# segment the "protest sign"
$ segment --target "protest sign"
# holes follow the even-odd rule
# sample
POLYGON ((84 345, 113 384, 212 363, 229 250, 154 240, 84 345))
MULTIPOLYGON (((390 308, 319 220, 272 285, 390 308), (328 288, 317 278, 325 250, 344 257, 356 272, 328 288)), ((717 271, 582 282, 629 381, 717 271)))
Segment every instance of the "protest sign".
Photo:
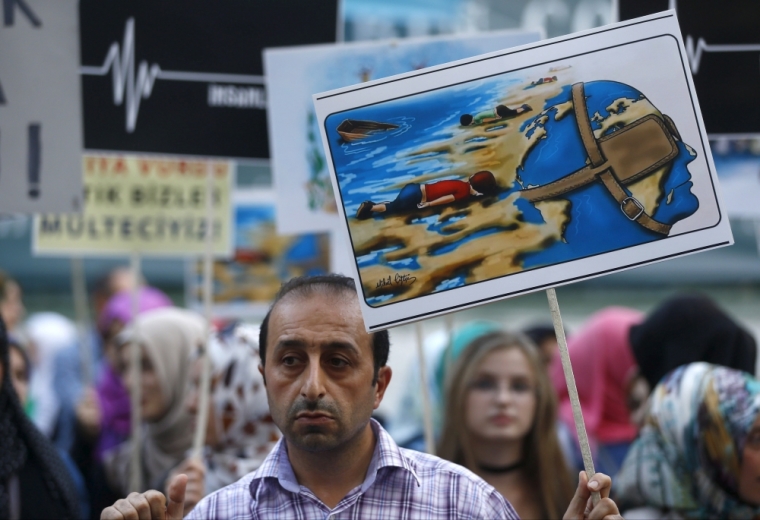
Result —
POLYGON ((685 44, 686 54, 697 93, 701 99, 711 101, 703 105, 703 117, 706 128, 711 137, 744 137, 760 135, 760 106, 756 103, 757 93, 760 88, 760 12, 756 0, 733 0, 729 2, 717 2, 710 0, 694 0, 677 2, 673 0, 617 0, 619 17, 624 20, 672 8, 676 10, 685 44))
POLYGON ((233 166, 231 162, 139 156, 103 155, 84 155, 85 204, 83 214, 46 214, 35 216, 33 240, 34 254, 57 255, 65 254, 88 255, 123 255, 135 251, 143 255, 180 256, 199 256, 205 252, 207 175, 210 167, 213 171, 213 253, 222 256, 231 254, 231 215, 230 194, 233 166))
POLYGON ((261 52, 264 47, 332 42, 337 39, 338 1, 282 0, 275 2, 176 0, 164 0, 159 3, 151 0, 80 0, 84 126, 85 149, 258 159, 267 159, 269 155, 266 120, 266 101, 261 52))
POLYGON ((508 31, 462 36, 449 36, 335 45, 317 45, 264 50, 264 59, 267 84, 271 156, 277 200, 277 230, 282 233, 299 233, 337 229, 340 224, 313 107, 311 94, 427 67, 496 50, 538 41, 543 36, 539 30, 529 31, 508 31))
POLYGON ((728 216, 732 217, 750 219, 760 219, 760 206, 758 202, 760 198, 760 138, 750 140, 733 140, 711 141, 711 147, 728 216))
MULTIPOLYGON (((331 271, 329 235, 313 233, 290 235, 278 235, 275 229, 274 193, 270 190, 246 190, 236 192, 234 196, 234 214, 235 230, 233 259, 216 261, 213 270, 213 316, 225 318, 263 318, 281 285, 295 276, 323 274, 331 271)), ((187 262, 186 285, 187 307, 200 309, 202 300, 202 278, 201 262, 193 261, 187 262)))
POLYGON ((362 308, 368 330, 377 330, 512 296, 564 284, 732 243, 730 226, 720 206, 716 175, 675 14, 666 13, 461 61, 313 96, 343 226, 354 257, 354 274, 362 290, 362 308), (361 128, 352 135, 340 134, 348 127, 361 128))
POLYGON ((82 145, 81 95, 78 71, 79 59, 77 2, 73 0, 4 0, 0 27, 0 212, 68 212, 81 210, 82 200, 81 155, 82 145))

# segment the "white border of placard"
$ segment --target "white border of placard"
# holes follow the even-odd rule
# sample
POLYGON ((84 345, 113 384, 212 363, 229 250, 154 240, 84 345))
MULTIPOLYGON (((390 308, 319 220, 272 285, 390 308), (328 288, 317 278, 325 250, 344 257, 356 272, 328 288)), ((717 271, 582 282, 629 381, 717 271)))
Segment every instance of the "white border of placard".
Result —
MULTIPOLYGON (((319 94, 313 96, 335 193, 340 193, 325 126, 328 117, 333 114, 541 65, 551 66, 554 62, 577 63, 582 81, 605 80, 626 81, 642 91, 658 109, 674 118, 685 142, 696 151, 697 157, 689 166, 694 183, 693 191, 700 200, 699 209, 691 216, 677 223, 665 238, 583 258, 522 271, 447 290, 373 307, 360 298, 367 331, 379 330, 467 308, 505 298, 567 284, 697 252, 733 244, 733 239, 726 213, 721 207, 718 183, 677 20, 672 10, 655 15, 455 62, 432 68, 319 94), (644 60, 635 46, 659 39, 671 40, 676 50, 667 57, 653 56, 644 60), (655 77, 657 60, 678 60, 678 81, 671 85, 655 77), (620 59, 604 61, 600 59, 602 54, 620 59)), ((342 230, 350 245, 349 221, 340 198, 337 205, 343 222, 342 230)), ((357 286, 361 287, 358 265, 355 261, 352 267, 357 286)), ((354 256, 353 249, 344 253, 354 256)))

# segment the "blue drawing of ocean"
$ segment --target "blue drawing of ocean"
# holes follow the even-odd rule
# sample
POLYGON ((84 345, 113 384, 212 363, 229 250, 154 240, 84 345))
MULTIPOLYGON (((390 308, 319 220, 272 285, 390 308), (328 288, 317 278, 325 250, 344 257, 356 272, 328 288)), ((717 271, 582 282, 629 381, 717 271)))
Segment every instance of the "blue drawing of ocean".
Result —
MULTIPOLYGON (((338 178, 342 200, 347 215, 354 215, 361 202, 370 199, 393 200, 405 183, 414 182, 421 176, 438 180, 453 179, 464 180, 461 175, 447 175, 451 170, 464 168, 468 165, 443 149, 436 149, 435 144, 452 138, 460 130, 459 117, 465 113, 475 113, 495 107, 510 85, 520 84, 520 78, 488 80, 451 87, 399 101, 333 114, 326 119, 325 125, 338 178), (398 125, 397 129, 376 132, 361 140, 350 142, 343 141, 336 128, 346 119, 374 121, 398 125)), ((474 138, 471 143, 473 151, 479 149, 479 143, 487 138, 474 138)), ((493 130, 498 130, 501 125, 496 125, 493 130)))

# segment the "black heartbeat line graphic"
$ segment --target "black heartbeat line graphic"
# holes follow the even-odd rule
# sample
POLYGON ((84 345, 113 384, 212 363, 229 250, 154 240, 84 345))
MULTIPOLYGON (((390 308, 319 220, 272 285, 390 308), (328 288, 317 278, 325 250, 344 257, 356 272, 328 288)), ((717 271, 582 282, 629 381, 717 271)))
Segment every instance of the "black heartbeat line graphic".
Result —
POLYGON ((137 71, 137 75, 135 79, 135 18, 129 18, 126 23, 122 45, 117 42, 112 43, 102 66, 81 66, 80 73, 84 75, 104 76, 112 72, 114 104, 118 106, 123 104, 126 97, 126 131, 132 134, 135 129, 141 100, 150 98, 156 80, 167 80, 193 82, 249 84, 264 85, 264 76, 254 75, 227 74, 162 70, 159 64, 150 65, 144 60, 140 62, 137 71))

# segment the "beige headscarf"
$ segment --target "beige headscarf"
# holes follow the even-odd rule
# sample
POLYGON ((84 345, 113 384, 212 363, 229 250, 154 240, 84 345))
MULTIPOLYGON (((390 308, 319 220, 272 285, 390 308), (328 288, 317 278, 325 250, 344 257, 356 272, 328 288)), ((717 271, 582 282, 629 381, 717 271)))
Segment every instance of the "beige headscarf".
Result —
MULTIPOLYGON (((124 332, 122 336, 126 342, 138 341, 142 345, 151 361, 161 383, 161 390, 168 404, 166 414, 158 421, 144 424, 144 436, 142 444, 143 489, 163 489, 163 482, 169 470, 183 460, 186 452, 191 446, 194 432, 191 423, 191 417, 185 409, 185 398, 187 390, 192 355, 204 341, 207 331, 207 325, 202 317, 193 312, 177 308, 163 308, 141 314, 124 332)), ((123 493, 136 490, 128 490, 131 444, 127 442, 118 447, 112 455, 106 457, 106 464, 111 484, 123 493)))

